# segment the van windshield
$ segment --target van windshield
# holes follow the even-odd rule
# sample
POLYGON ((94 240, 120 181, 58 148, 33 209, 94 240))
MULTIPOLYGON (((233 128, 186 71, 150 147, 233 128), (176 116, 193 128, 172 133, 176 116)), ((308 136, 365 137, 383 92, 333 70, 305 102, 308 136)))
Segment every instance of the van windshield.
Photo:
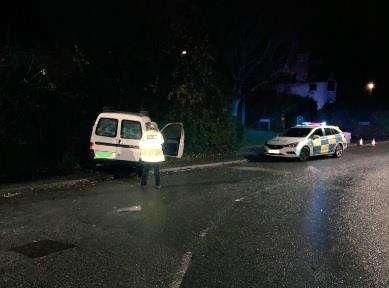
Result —
POLYGON ((312 129, 310 128, 304 128, 298 127, 300 128, 291 128, 286 131, 283 135, 285 137, 304 137, 308 135, 312 129))

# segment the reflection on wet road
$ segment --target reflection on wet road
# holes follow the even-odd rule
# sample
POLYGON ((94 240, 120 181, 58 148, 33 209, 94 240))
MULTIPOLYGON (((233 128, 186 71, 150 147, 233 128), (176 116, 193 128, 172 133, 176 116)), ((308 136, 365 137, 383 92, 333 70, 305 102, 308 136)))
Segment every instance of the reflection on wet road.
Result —
POLYGON ((328 244, 328 226, 326 213, 326 193, 331 192, 325 190, 323 184, 319 179, 313 183, 313 187, 312 192, 307 200, 309 205, 309 209, 304 218, 303 224, 305 229, 311 246, 316 250, 324 250, 328 244))

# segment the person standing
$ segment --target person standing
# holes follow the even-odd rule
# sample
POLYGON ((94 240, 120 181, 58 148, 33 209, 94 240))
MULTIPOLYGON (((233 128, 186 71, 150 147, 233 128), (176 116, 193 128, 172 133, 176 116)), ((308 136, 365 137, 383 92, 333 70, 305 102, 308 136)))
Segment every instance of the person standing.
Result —
POLYGON ((164 141, 162 134, 159 132, 157 124, 154 122, 146 123, 146 131, 142 137, 139 144, 140 152, 140 158, 142 165, 141 187, 144 188, 147 184, 148 177, 150 169, 154 169, 155 180, 155 184, 158 190, 161 188, 160 171, 160 165, 165 159, 162 148, 164 141))

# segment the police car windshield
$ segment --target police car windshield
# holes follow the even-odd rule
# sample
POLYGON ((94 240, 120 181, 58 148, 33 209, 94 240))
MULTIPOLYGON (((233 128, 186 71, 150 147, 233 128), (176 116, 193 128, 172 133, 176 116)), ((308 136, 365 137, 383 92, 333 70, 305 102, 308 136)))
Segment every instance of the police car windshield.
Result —
POLYGON ((297 128, 291 128, 286 131, 283 135, 285 137, 303 137, 307 136, 312 129, 311 128, 307 128, 297 127, 299 128, 295 127, 297 128))

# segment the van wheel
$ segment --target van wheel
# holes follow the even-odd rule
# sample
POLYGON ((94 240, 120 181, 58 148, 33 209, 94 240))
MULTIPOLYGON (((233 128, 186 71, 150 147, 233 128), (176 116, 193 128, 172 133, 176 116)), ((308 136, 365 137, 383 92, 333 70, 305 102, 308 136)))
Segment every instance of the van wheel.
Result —
POLYGON ((310 155, 310 151, 308 147, 304 147, 300 152, 299 160, 302 162, 307 161, 309 159, 310 155))
POLYGON ((335 152, 333 156, 336 158, 341 158, 343 154, 343 146, 340 144, 338 144, 335 149, 335 152))

